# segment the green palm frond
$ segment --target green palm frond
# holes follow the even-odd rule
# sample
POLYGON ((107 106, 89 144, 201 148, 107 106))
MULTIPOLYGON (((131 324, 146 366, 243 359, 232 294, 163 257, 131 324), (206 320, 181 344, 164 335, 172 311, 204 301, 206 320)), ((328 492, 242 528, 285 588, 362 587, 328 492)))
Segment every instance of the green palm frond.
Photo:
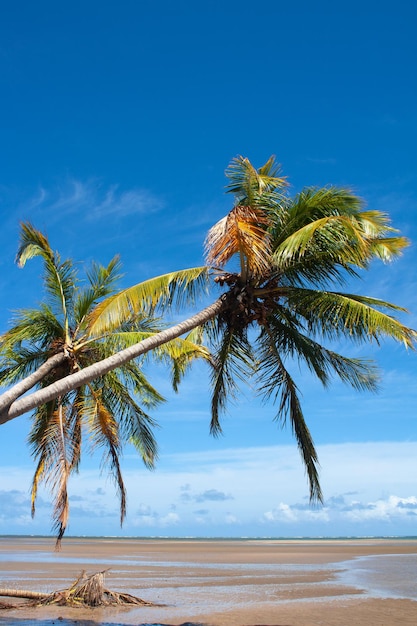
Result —
MULTIPOLYGON (((184 338, 177 338, 153 349, 151 357, 156 358, 160 358, 177 359, 183 356, 188 357, 192 354, 197 357, 209 359, 210 355, 208 348, 199 344, 195 343, 189 339, 189 334, 184 338)), ((113 333, 109 341, 109 345, 116 346, 119 350, 128 347, 156 334, 155 332, 143 332, 128 331, 119 333, 113 333)))
POLYGON ((115 290, 117 281, 121 278, 121 264, 119 256, 117 254, 106 267, 100 264, 93 262, 90 269, 86 270, 87 277, 89 282, 89 287, 79 293, 74 305, 74 316, 77 321, 77 327, 79 328, 98 301, 112 294, 115 290))
POLYGON ((21 349, 9 350, 1 356, 0 381, 1 386, 13 385, 26 378, 38 369, 41 365, 47 361, 49 354, 41 352, 35 348, 19 348, 21 349))
POLYGON ((310 257, 313 263, 318 263, 337 264, 344 267, 352 265, 365 269, 372 257, 377 257, 384 261, 389 261, 396 256, 400 255, 402 251, 408 244, 405 237, 375 237, 365 233, 368 225, 365 220, 341 216, 331 216, 315 220, 301 228, 291 235, 274 250, 273 258, 279 267, 285 267, 302 259, 303 262, 310 257))
POLYGON ((353 264, 359 267, 364 267, 369 255, 369 247, 357 222, 349 217, 344 216, 330 216, 315 220, 290 235, 279 247, 274 250, 274 258, 279 266, 288 264, 293 260, 302 257, 308 252, 326 250, 328 259, 345 264, 353 264))
POLYGON ((408 239, 404 237, 380 237, 371 240, 369 243, 369 250, 370 258, 377 258, 386 263, 391 261, 402 254, 403 250, 411 244, 408 239))
MULTIPOLYGON (((345 357, 326 348, 302 332, 302 327, 284 307, 277 306, 276 313, 268 317, 268 332, 273 338, 275 346, 282 358, 298 359, 299 362, 307 365, 309 369, 326 388, 335 375, 343 382, 350 385, 358 391, 377 391, 379 377, 377 369, 372 361, 345 357)), ((262 328, 261 333, 267 332, 262 328)), ((266 341, 270 341, 269 335, 266 341)))
POLYGON ((238 388, 236 379, 247 383, 253 373, 253 360, 251 348, 245 333, 237 333, 232 329, 222 324, 217 330, 219 347, 213 354, 213 365, 211 377, 212 390, 210 433, 215 436, 221 434, 220 413, 224 411, 229 400, 234 398, 238 388))
POLYGON ((263 194, 272 191, 285 189, 288 185, 286 177, 278 176, 282 167, 275 162, 275 157, 272 156, 263 166, 257 169, 252 165, 248 159, 241 156, 238 156, 232 160, 225 173, 230 182, 227 184, 226 191, 235 195, 236 199, 236 204, 242 204, 253 205, 257 198, 263 194))
POLYGON ((278 411, 275 419, 283 425, 289 420, 308 476, 310 492, 310 501, 323 502, 323 497, 319 481, 318 464, 318 458, 310 432, 305 421, 298 395, 297 387, 284 365, 273 339, 273 334, 266 326, 260 344, 259 361, 262 365, 258 372, 258 384, 260 392, 266 400, 272 398, 274 402, 279 400, 278 411))
POLYGON ((0 337, 0 354, 7 349, 22 345, 33 345, 37 344, 41 350, 45 350, 51 347, 51 336, 55 339, 61 338, 64 339, 65 335, 64 328, 54 314, 51 308, 45 304, 41 304, 39 309, 25 309, 17 311, 12 320, 13 326, 2 335, 0 337))
MULTIPOLYGON (((201 345, 201 330, 197 330, 183 338, 178 338, 156 347, 152 352, 141 357, 140 365, 148 359, 166 362, 171 369, 172 382, 174 390, 178 391, 178 385, 189 368, 196 359, 202 359, 210 363, 211 359, 210 351, 205 346, 201 345), (189 338, 196 338, 200 343, 196 343, 189 338)), ((110 356, 118 351, 134 345, 145 339, 154 336, 155 332, 122 331, 124 332, 114 332, 99 343, 93 340, 82 343, 84 347, 90 346, 86 359, 82 352, 78 359, 78 364, 83 367, 98 360, 101 360, 110 356)), ((134 367, 136 371, 141 372, 134 360, 119 368, 122 374, 134 367)), ((135 393, 141 393, 142 388, 135 388, 135 393)), ((141 385, 144 385, 145 378, 143 375, 141 385)))
MULTIPOLYGON (((191 366, 196 359, 202 359, 211 365, 213 364, 213 359, 209 350, 204 346, 195 343, 189 339, 190 335, 188 335, 183 339, 179 338, 168 343, 162 347, 168 348, 164 355, 164 359, 168 361, 171 366, 171 378, 174 391, 178 391, 180 383, 191 366)), ((159 348, 153 352, 158 354, 159 348)))
MULTIPOLYGON (((153 431, 157 424, 138 404, 129 389, 120 379, 116 372, 112 372, 107 375, 101 391, 103 403, 107 406, 109 411, 118 415, 119 425, 119 434, 123 436, 123 441, 132 444, 141 456, 143 462, 148 469, 153 469, 158 455, 157 445, 153 431)), ((149 391, 144 391, 140 383, 141 379, 140 376, 137 382, 139 391, 138 397, 142 398, 149 391)), ((159 402, 163 400, 160 396, 159 402)))
POLYGON ((364 235, 369 241, 382 242, 388 241, 391 252, 390 260, 401 253, 404 248, 411 244, 406 237, 400 236, 391 236, 395 233, 399 233, 398 229, 392 227, 389 215, 383 212, 375 210, 363 210, 355 217, 362 230, 364 235))
MULTIPOLYGON (((211 355, 208 348, 198 343, 195 343, 189 339, 189 335, 183 338, 177 338, 170 341, 155 348, 150 355, 145 355, 145 358, 150 358, 168 363, 180 378, 174 384, 174 389, 177 390, 177 386, 185 372, 195 359, 202 359, 209 362, 211 361, 211 355)), ((154 336, 156 333, 147 333, 125 332, 123 333, 114 333, 111 338, 111 343, 115 342, 119 349, 133 345, 146 338, 154 336)), ((142 362, 144 361, 144 357, 142 357, 142 362)), ((173 378, 176 379, 175 373, 173 378)))
POLYGON ((121 455, 124 443, 132 443, 138 450, 146 466, 151 469, 157 456, 157 446, 152 430, 157 424, 137 403, 134 399, 135 395, 141 399, 146 406, 153 408, 165 400, 149 382, 141 370, 133 361, 123 367, 108 373, 102 378, 91 382, 82 392, 79 400, 75 404, 80 420, 84 423, 91 435, 92 447, 100 447, 106 450, 105 462, 109 462, 117 482, 117 473, 114 463, 113 454, 121 455), (107 415, 109 422, 108 428, 103 421, 107 415), (97 419, 98 408, 102 419, 97 419), (117 425, 115 421, 113 416, 117 416, 117 425))
POLYGON ((20 243, 16 257, 16 261, 19 267, 24 267, 27 261, 38 256, 42 257, 44 261, 45 277, 45 283, 48 290, 52 295, 57 295, 62 299, 70 301, 75 283, 75 272, 71 260, 61 261, 59 254, 53 251, 46 236, 36 229, 29 223, 22 223, 21 228, 20 243))
POLYGON ((348 190, 332 187, 321 189, 309 188, 297 195, 295 199, 289 199, 286 206, 279 219, 271 229, 273 257, 279 268, 287 269, 297 264, 292 273, 303 272, 311 265, 317 265, 324 276, 327 272, 330 279, 338 274, 337 266, 348 270, 350 264, 365 269, 372 258, 378 258, 384 261, 388 261, 398 256, 409 243, 405 237, 391 236, 398 231, 390 226, 390 221, 387 215, 378 211, 364 211, 362 200, 348 190))
POLYGON ((19 266, 23 267, 28 260, 40 255, 44 259, 45 287, 63 318, 63 323, 66 333, 66 338, 69 342, 69 317, 72 311, 73 300, 76 283, 76 274, 72 262, 68 260, 61 262, 59 255, 53 251, 46 236, 36 229, 29 223, 21 223, 21 230, 20 243, 16 259, 19 266))
MULTIPOLYGON (((111 395, 116 387, 121 389, 120 385, 122 385, 126 393, 136 397, 147 409, 153 409, 157 407, 162 403, 165 402, 165 398, 160 393, 151 383, 143 371, 142 364, 133 360, 120 367, 106 374, 102 379, 101 383, 97 383, 102 389, 102 394, 106 394, 107 387, 111 395)), ((123 413, 123 408, 120 404, 118 407, 115 406, 111 409, 115 415, 123 413)))
POLYGON ((44 259, 51 260, 54 256, 47 237, 35 228, 32 224, 23 222, 21 226, 20 238, 18 250, 16 256, 16 261, 20 267, 23 267, 28 260, 41 255, 44 259))
MULTIPOLYGON (((100 350, 107 356, 109 356, 117 351, 134 345, 147 338, 155 335, 157 331, 126 330, 128 331, 113 331, 103 338, 99 343, 95 337, 82 343, 82 347, 95 346, 100 346, 100 350)), ((161 347, 163 351, 165 346, 161 347)))
POLYGON ((344 337, 362 342, 372 340, 378 341, 383 337, 387 337, 403 343, 405 347, 413 349, 417 333, 404 325, 392 316, 377 309, 385 309, 389 311, 407 312, 404 308, 395 305, 378 299, 359 295, 334 292, 325 292, 302 289, 288 289, 286 295, 289 307, 294 307, 299 315, 306 320, 308 331, 332 338, 344 337))
MULTIPOLYGON (((329 186, 320 188, 316 187, 306 187, 292 198, 288 198, 286 209, 288 213, 288 227, 291 233, 312 221, 333 215, 338 216, 343 215, 353 217, 358 215, 364 211, 365 204, 363 200, 349 189, 341 187, 329 186)), ((290 233, 283 233, 284 238, 290 233)))
POLYGON ((95 307, 90 316, 89 320, 88 331, 90 335, 99 335, 120 327, 123 322, 138 314, 150 314, 158 307, 163 308, 172 307, 175 302, 178 306, 187 303, 194 303, 208 287, 209 268, 204 266, 182 270, 163 275, 140 283, 107 298, 95 307))

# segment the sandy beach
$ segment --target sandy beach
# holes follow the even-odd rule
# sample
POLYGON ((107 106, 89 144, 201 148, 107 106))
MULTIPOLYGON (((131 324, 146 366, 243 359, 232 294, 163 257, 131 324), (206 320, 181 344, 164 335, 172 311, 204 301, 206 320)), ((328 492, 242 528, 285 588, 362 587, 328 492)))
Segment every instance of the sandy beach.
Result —
POLYGON ((50 592, 67 587, 84 570, 91 573, 109 568, 105 585, 112 590, 128 592, 160 606, 149 607, 80 609, 52 606, 48 607, 0 609, 0 624, 10 626, 48 625, 85 626, 112 624, 135 625, 150 624, 177 625, 206 624, 212 626, 352 626, 374 626, 416 625, 417 618, 417 540, 262 540, 175 540, 66 538, 60 552, 54 552, 54 541, 48 538, 4 537, 0 539, 0 587, 50 592))

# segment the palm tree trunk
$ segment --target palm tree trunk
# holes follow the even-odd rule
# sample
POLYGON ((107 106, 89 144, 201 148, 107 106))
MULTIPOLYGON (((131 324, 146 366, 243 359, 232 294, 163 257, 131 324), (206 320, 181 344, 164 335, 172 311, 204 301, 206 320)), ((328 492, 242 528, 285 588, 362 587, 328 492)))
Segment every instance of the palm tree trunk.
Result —
POLYGON ((224 298, 220 297, 219 299, 195 315, 180 323, 121 351, 103 360, 55 382, 49 386, 35 392, 28 396, 16 401, 0 413, 0 424, 3 424, 41 405, 56 399, 59 395, 63 395, 95 379, 100 377, 135 358, 188 332, 214 318, 222 309, 224 305, 224 298))
POLYGON ((2 588, 0 591, 0 597, 8 597, 21 598, 35 600, 42 600, 46 598, 50 594, 33 591, 14 589, 2 588))
POLYGON ((0 396, 0 415, 18 398, 28 391, 46 376, 50 372, 65 361, 67 357, 64 352, 60 352, 60 353, 53 355, 34 372, 23 380, 16 384, 0 396))

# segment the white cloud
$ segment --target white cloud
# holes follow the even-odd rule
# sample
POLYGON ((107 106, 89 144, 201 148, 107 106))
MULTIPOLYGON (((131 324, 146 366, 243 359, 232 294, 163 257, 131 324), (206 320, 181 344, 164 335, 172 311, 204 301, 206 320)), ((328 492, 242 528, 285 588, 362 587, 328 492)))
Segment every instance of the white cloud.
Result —
POLYGON ((32 197, 21 202, 18 211, 20 218, 41 221, 47 220, 48 225, 55 222, 64 220, 65 216, 77 215, 77 223, 84 219, 93 220, 109 217, 113 215, 121 218, 131 215, 140 215, 157 212, 163 208, 164 202, 154 194, 147 190, 138 188, 123 190, 117 185, 104 188, 99 180, 91 179, 83 181, 70 178, 53 188, 40 187, 32 197))
POLYGON ((277 508, 270 511, 264 512, 264 519, 268 522, 274 522, 283 520, 292 522, 297 519, 295 513, 288 504, 280 503, 277 508))
POLYGON ((124 192, 120 191, 116 185, 109 189, 94 207, 89 216, 92 220, 98 217, 107 217, 114 214, 120 217, 133 214, 135 215, 156 212, 163 208, 163 202, 153 194, 148 191, 137 189, 124 192))
MULTIPOLYGON (((124 475, 128 494, 128 514, 122 532, 126 534, 231 536, 250 535, 256 536, 414 534, 417 517, 417 495, 415 485, 417 442, 369 442, 319 446, 325 502, 323 506, 309 506, 306 478, 295 446, 272 446, 202 451, 192 453, 162 456, 159 469, 151 473, 125 461, 124 475)), ((70 529, 71 534, 97 534, 97 520, 100 519, 100 532, 104 534, 120 533, 118 504, 112 485, 96 471, 81 468, 81 472, 70 481, 71 508, 70 529)), ((35 523, 30 521, 30 506, 28 494, 32 472, 9 467, 0 476, 0 504, 7 515, 3 516, 0 532, 12 532, 15 524, 27 523, 27 532, 34 532, 43 524, 42 532, 47 532, 51 524, 49 498, 42 492, 35 523)))
POLYGON ((177 525, 180 521, 180 516, 173 512, 171 512, 166 515, 161 517, 159 521, 161 526, 164 527, 168 526, 177 525))
POLYGON ((362 500, 343 495, 328 499, 322 508, 312 509, 303 504, 295 503, 296 504, 281 503, 273 509, 265 512, 262 517, 262 521, 265 525, 288 524, 294 529, 306 528, 316 528, 321 527, 323 536, 334 534, 334 529, 344 529, 344 534, 362 534, 361 529, 375 528, 374 534, 383 534, 383 529, 390 525, 396 535, 395 528, 409 526, 410 533, 417 520, 417 496, 412 496, 405 498, 393 495, 373 501, 362 500))
POLYGON ((417 523, 417 496, 411 496, 407 498, 403 498, 393 495, 387 498, 365 503, 354 501, 350 503, 350 510, 348 505, 345 512, 351 520, 359 523, 370 520, 390 520, 390 521, 412 517, 414 518, 414 523, 417 523))

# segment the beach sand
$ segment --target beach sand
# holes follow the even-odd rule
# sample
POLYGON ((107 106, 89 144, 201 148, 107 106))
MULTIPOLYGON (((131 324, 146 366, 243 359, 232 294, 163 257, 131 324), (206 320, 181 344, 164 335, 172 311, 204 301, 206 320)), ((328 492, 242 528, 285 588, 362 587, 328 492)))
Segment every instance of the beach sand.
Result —
MULTIPOLYGON (((0 624, 10 626, 48 625, 57 624, 61 626, 168 624, 207 624, 211 626, 375 626, 417 625, 417 593, 407 598, 406 594, 372 588, 372 578, 366 579, 367 557, 379 556, 378 563, 386 566, 388 579, 390 563, 406 562, 416 564, 417 540, 371 540, 232 541, 64 538, 61 552, 55 553, 52 539, 0 537, 0 587, 26 589, 49 592, 65 588, 84 570, 90 573, 110 568, 106 576, 106 586, 115 591, 125 591, 162 606, 149 607, 80 609, 54 606, 0 610, 0 624)), ((413 578, 417 587, 417 571, 404 571, 404 577, 413 578)))

